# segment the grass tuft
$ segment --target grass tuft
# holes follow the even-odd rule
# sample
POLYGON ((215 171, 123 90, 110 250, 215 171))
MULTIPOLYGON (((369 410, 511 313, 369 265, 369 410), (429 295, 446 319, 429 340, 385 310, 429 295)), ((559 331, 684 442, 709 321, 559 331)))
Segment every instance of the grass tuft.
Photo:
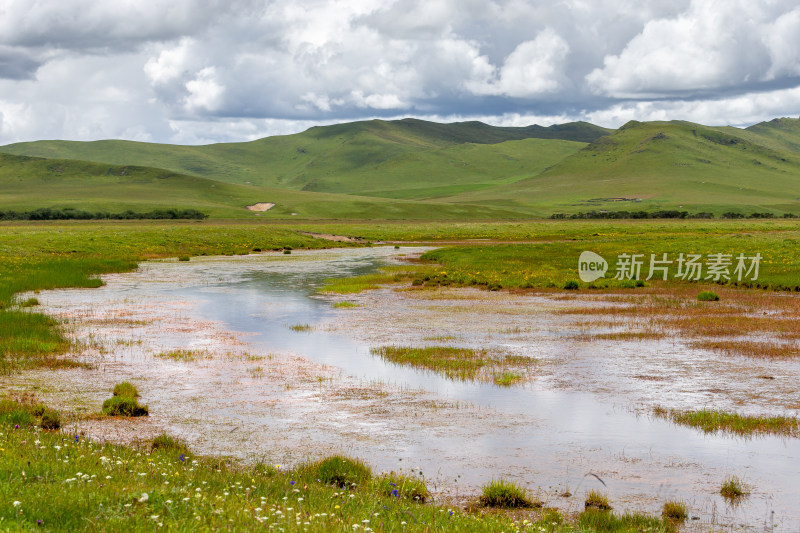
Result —
POLYGON ((712 291, 701 291, 697 297, 698 301, 719 301, 720 299, 719 295, 712 291))
POLYGON ((594 509, 602 511, 607 511, 612 509, 607 496, 605 494, 598 492, 592 489, 588 494, 585 500, 585 509, 594 509))
POLYGON ((485 507, 506 508, 522 508, 541 507, 542 503, 531 499, 525 489, 516 483, 499 478, 482 487, 482 494, 479 499, 480 504, 485 507))
POLYGON ((341 455, 335 455, 318 461, 302 465, 298 469, 298 474, 302 477, 311 480, 317 480, 326 485, 333 485, 343 488, 354 488, 363 484, 372 478, 371 469, 361 460, 341 455))
POLYGON ((151 446, 151 451, 161 450, 168 453, 188 455, 190 451, 187 445, 183 441, 174 438, 164 433, 153 439, 151 446))
POLYGON ((671 420, 678 424, 697 428, 707 433, 721 431, 744 436, 758 434, 772 434, 792 436, 798 436, 798 429, 800 425, 797 418, 780 416, 772 417, 763 417, 747 416, 715 410, 704 409, 696 411, 689 411, 669 410, 659 406, 653 409, 654 415, 671 420))
POLYGON ((137 389, 134 385, 127 381, 124 381, 114 386, 113 391, 113 395, 122 397, 135 398, 140 397, 137 389))
POLYGON ((684 502, 674 501, 666 501, 663 506, 662 513, 662 518, 675 521, 682 521, 689 517, 686 504, 684 502))
POLYGON ((730 475, 723 483, 720 490, 720 494, 727 499, 732 500, 742 497, 749 493, 740 479, 734 475, 730 475))

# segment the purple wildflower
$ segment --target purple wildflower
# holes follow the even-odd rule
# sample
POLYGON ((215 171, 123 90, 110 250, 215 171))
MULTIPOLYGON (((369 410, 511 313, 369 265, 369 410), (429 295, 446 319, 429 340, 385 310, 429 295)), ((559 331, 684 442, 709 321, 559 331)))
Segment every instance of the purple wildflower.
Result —
POLYGON ((185 454, 180 454, 179 456, 179 460, 182 462, 186 461, 185 460, 185 454))

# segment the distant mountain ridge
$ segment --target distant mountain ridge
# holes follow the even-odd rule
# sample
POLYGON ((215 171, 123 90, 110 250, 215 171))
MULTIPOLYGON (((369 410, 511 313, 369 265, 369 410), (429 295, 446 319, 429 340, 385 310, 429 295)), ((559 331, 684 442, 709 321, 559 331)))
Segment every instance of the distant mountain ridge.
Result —
MULTIPOLYGON (((613 131, 580 121, 552 126, 498 127, 478 122, 437 123, 415 119, 362 121, 310 128, 302 133, 264 138, 249 142, 186 146, 119 141, 40 141, 0 146, 0 153, 68 161, 62 174, 49 173, 46 179, 98 187, 102 168, 136 167, 139 174, 180 176, 171 180, 188 200, 192 187, 200 187, 215 216, 256 216, 244 209, 246 203, 275 202, 277 207, 259 216, 344 217, 369 218, 373 212, 399 218, 518 218, 592 210, 647 210, 680 209, 720 214, 728 210, 800 213, 800 119, 779 118, 746 128, 712 127, 681 121, 659 122, 630 122, 613 131)), ((0 205, 31 208, 54 206, 60 196, 52 195, 45 206, 43 197, 26 196, 24 183, 42 183, 42 160, 9 160, 4 156, 0 160, 0 205)), ((146 190, 156 190, 156 181, 140 180, 142 208, 149 207, 146 190)), ((91 205, 96 208, 116 195, 111 184, 103 182, 103 195, 91 205)), ((114 206, 126 205, 121 185, 114 206)), ((197 204, 187 201, 178 207, 191 208, 197 204)), ((59 194, 69 194, 66 184, 59 194)), ((79 196, 70 205, 80 206, 79 196)))

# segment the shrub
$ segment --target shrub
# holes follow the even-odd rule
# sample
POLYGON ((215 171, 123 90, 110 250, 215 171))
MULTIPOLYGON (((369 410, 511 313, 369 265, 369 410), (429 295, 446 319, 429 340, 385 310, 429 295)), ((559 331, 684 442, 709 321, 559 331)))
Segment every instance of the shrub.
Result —
POLYGON ((573 280, 569 280, 564 284, 563 288, 566 290, 575 290, 579 289, 579 284, 577 281, 573 280))
POLYGON ((147 406, 140 405, 134 397, 115 396, 103 402, 102 409, 103 414, 110 416, 126 416, 130 417, 141 416, 146 416, 149 414, 147 406))
POLYGON ((612 509, 611 505, 609 503, 607 496, 592 489, 587 496, 585 502, 585 509, 595 509, 605 511, 612 509))
POLYGON ((371 469, 364 463, 360 460, 340 455, 337 455, 312 463, 304 465, 298 468, 298 473, 307 477, 318 480, 322 483, 328 485, 335 485, 341 488, 357 485, 369 480, 372 475, 371 469))
POLYGON ((711 291, 703 291, 698 294, 697 299, 700 301, 719 301, 719 296, 715 292, 711 291))
POLYGON ((129 382, 125 381, 118 384, 114 387, 113 391, 113 395, 115 396, 131 398, 135 398, 139 397, 138 389, 133 385, 129 382))
POLYGON ((496 480, 492 480, 489 484, 482 487, 482 494, 479 500, 481 505, 487 507, 510 508, 520 508, 541 507, 541 502, 534 502, 529 498, 526 490, 515 483, 514 483, 501 478, 496 480))

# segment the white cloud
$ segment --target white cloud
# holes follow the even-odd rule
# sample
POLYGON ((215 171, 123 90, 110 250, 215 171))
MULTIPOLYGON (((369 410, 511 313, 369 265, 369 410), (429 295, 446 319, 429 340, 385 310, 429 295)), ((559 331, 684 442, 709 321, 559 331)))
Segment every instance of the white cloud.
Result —
POLYGON ((178 140, 236 140, 236 136, 309 124, 382 116, 481 117, 493 124, 521 120, 593 118, 610 123, 632 117, 699 117, 746 120, 770 118, 766 113, 797 114, 782 91, 798 86, 800 67, 800 9, 795 0, 709 2, 705 0, 563 0, 215 0, 60 0, 0 0, 0 113, 4 113, 0 143, 49 137, 84 138, 123 136, 174 142, 178 140), (740 98, 776 103, 750 108, 740 98), (174 128, 191 128, 185 135, 174 128))

